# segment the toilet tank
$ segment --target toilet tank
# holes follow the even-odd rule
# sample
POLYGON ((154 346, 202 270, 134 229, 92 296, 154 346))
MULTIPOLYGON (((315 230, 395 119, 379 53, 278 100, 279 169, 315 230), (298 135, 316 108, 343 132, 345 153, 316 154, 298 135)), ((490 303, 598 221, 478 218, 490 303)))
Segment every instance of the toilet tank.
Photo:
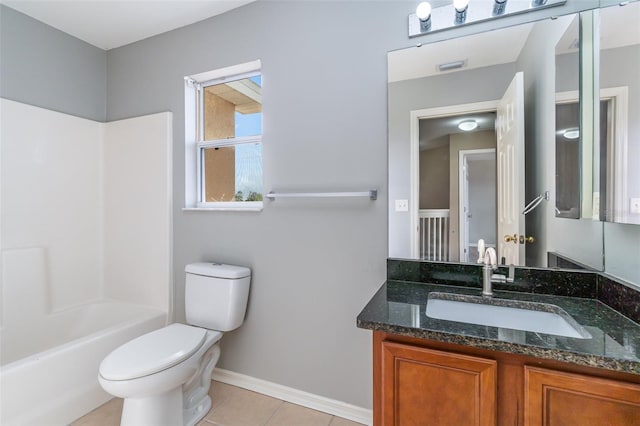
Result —
POLYGON ((185 303, 186 320, 188 324, 218 331, 230 331, 240 326, 244 320, 248 298, 251 274, 251 270, 245 267, 213 263, 194 263, 186 266, 185 303))

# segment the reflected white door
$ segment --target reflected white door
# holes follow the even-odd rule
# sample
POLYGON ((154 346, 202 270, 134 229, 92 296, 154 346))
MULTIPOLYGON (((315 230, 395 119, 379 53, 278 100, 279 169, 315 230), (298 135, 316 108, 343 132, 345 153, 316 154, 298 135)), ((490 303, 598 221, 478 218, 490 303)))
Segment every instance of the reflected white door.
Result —
POLYGON ((461 189, 459 193, 461 208, 459 208, 460 214, 460 227, 461 243, 459 248, 460 250, 460 262, 469 262, 469 233, 470 221, 469 190, 469 182, 468 159, 463 150, 460 154, 462 160, 460 170, 461 178, 460 176, 461 189))
POLYGON ((525 265, 525 245, 520 243, 520 236, 524 236, 524 217, 520 211, 520 207, 524 205, 524 98, 523 72, 517 72, 506 91, 497 108, 496 124, 497 150, 497 208, 498 260, 505 258, 506 264, 525 265), (505 237, 515 237, 513 240, 505 237))
POLYGON ((478 239, 483 239, 486 247, 496 247, 496 149, 491 149, 460 150, 460 187, 459 191, 460 203, 460 261, 476 263, 479 256, 477 245, 478 239))

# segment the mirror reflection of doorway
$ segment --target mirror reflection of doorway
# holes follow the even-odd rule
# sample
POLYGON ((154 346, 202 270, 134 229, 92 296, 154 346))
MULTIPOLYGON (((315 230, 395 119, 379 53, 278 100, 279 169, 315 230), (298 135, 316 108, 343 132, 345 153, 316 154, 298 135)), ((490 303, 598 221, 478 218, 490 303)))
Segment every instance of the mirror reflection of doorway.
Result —
POLYGON ((489 246, 496 244, 496 171, 495 150, 496 146, 495 123, 496 115, 494 111, 422 118, 419 122, 419 210, 418 214, 419 242, 419 257, 424 260, 447 261, 477 261, 477 240, 482 237, 489 246), (458 127, 460 123, 473 121, 478 125, 470 130, 463 130, 458 127))
POLYGON ((476 262, 479 256, 477 241, 482 238, 485 242, 485 247, 496 247, 496 237, 497 233, 496 226, 496 156, 495 149, 477 149, 460 151, 460 262, 476 262))
MULTIPOLYGON (((555 141, 556 161, 556 217, 579 219, 586 218, 597 220, 615 220, 617 212, 621 217, 626 213, 622 201, 627 196, 615 185, 620 179, 617 174, 618 170, 623 167, 620 162, 626 160, 620 152, 626 153, 625 138, 620 135, 620 127, 625 128, 627 115, 626 94, 624 88, 601 89, 599 120, 599 143, 597 163, 599 171, 596 175, 599 182, 594 182, 594 191, 596 187, 598 203, 594 206, 594 211, 580 212, 581 160, 581 144, 579 127, 580 107, 576 97, 578 92, 557 93, 556 112, 556 137, 555 141)), ((593 175, 588 171, 582 171, 583 179, 593 179, 593 175)))
POLYGON ((557 103, 556 108, 556 139, 555 143, 556 151, 556 217, 580 219, 580 133, 579 129, 580 119, 580 104, 576 101, 574 102, 557 103))

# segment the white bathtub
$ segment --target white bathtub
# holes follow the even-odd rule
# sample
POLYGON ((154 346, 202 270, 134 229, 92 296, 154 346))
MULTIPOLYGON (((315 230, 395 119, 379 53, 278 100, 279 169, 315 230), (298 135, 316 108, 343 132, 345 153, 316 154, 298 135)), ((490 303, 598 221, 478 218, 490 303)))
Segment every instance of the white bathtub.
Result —
POLYGON ((100 301, 43 317, 28 324, 20 324, 20 330, 2 327, 0 341, 2 365, 0 369, 0 424, 5 425, 63 425, 68 424, 111 398, 102 390, 97 380, 99 364, 106 355, 120 345, 131 339, 165 325, 167 316, 165 312, 152 308, 118 301, 100 301))

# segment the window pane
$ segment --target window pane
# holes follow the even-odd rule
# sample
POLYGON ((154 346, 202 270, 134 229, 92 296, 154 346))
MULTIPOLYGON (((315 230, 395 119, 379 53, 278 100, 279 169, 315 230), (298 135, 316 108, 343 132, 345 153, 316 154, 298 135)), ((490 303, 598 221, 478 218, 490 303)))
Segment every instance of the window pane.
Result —
POLYGON ((225 139, 229 138, 260 135, 262 132, 261 75, 220 84, 204 87, 203 127, 204 131, 203 140, 210 140, 225 139))
POLYGON ((205 197, 205 202, 238 201, 262 201, 262 148, 261 143, 246 143, 229 147, 209 148, 203 148, 203 177, 205 197))

